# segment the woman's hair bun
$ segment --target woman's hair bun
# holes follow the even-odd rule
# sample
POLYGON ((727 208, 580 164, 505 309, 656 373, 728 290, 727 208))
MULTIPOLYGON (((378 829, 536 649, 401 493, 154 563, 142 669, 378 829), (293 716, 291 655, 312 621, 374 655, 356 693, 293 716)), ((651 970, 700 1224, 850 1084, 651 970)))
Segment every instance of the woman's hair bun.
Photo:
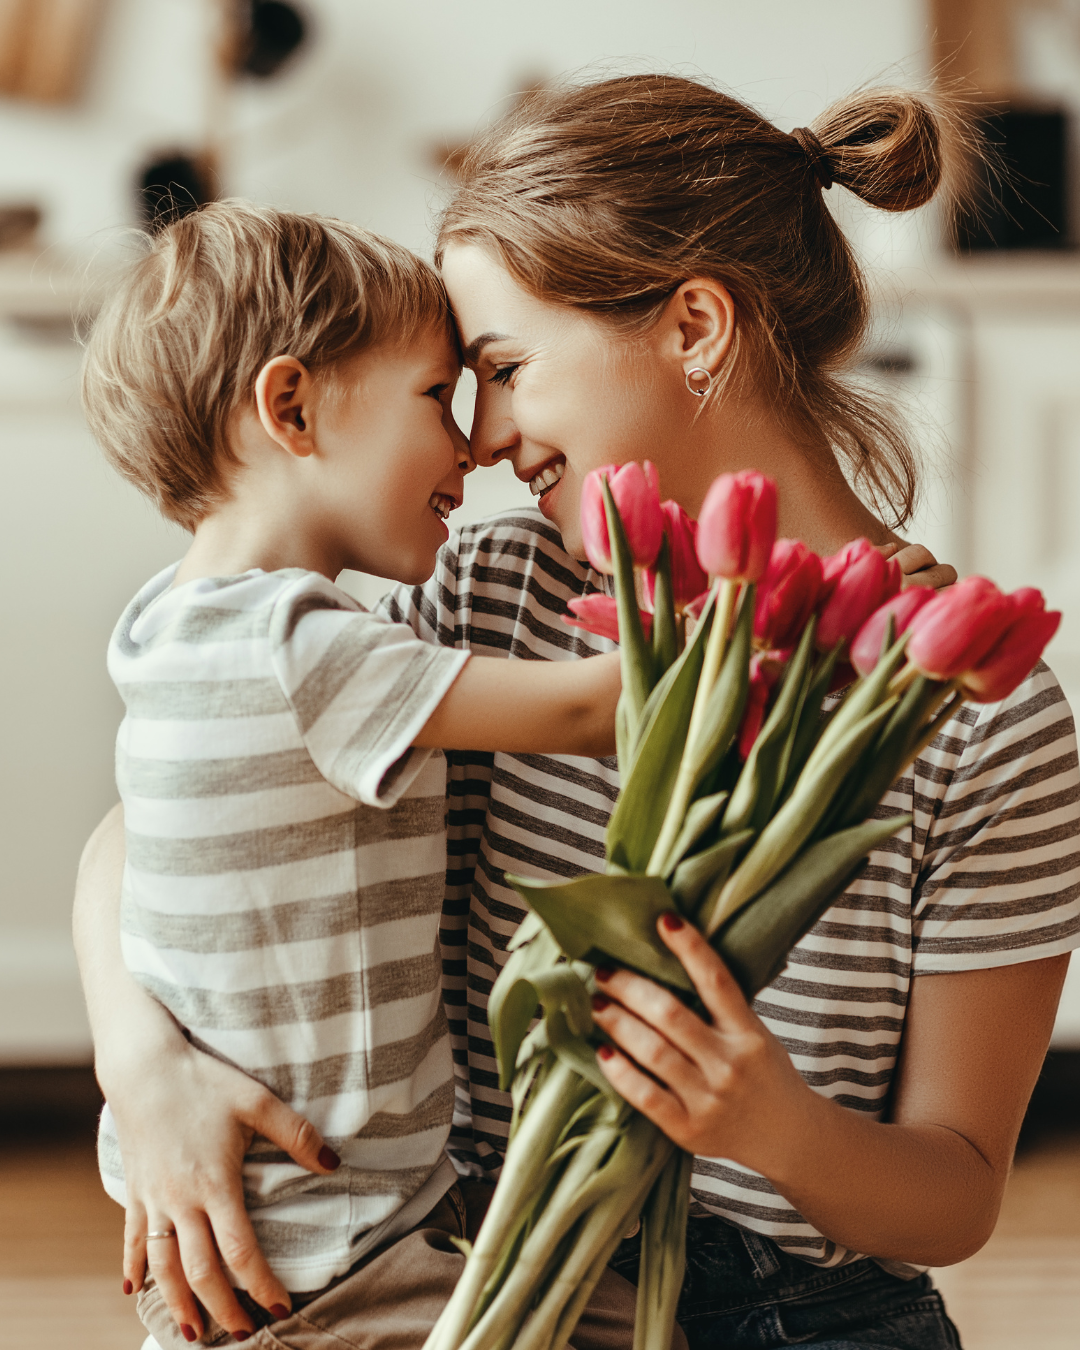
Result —
POLYGON ((944 177, 944 138, 940 114, 919 96, 900 90, 878 89, 860 92, 835 103, 811 125, 824 150, 833 180, 876 208, 897 213, 923 206, 933 197, 944 177))

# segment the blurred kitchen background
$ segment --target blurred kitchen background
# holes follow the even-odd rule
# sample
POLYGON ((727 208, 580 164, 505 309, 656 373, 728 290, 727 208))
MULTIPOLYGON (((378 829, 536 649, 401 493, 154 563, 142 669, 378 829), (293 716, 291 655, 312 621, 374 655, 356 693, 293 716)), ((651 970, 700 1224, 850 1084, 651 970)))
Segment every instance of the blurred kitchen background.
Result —
MULTIPOLYGON (((965 572, 983 571, 1007 587, 1035 583, 1066 616, 1049 657, 1076 707, 1080 698, 1080 0, 649 0, 457 0, 406 0, 393 6, 353 0, 0 0, 0 433, 2 448, 3 762, 0 822, 0 1283, 7 1347, 135 1350, 142 1333, 119 1291, 121 1214, 99 1191, 91 1150, 97 1092, 69 932, 72 885, 82 842, 113 801, 112 747, 121 707, 104 669, 105 644, 117 615, 142 581, 182 552, 185 540, 104 466, 79 415, 77 326, 86 323, 132 237, 170 193, 181 203, 229 194, 346 217, 431 255, 431 224, 461 148, 529 86, 567 74, 661 69, 708 77, 753 103, 784 128, 810 123, 830 100, 865 82, 932 83, 936 72, 964 82, 1010 176, 1005 185, 976 182, 969 205, 949 217, 939 206, 896 219, 868 211, 840 191, 828 194, 872 275, 877 321, 860 370, 906 405, 929 468, 926 498, 910 534, 965 572)), ((1080 1341, 1080 962, 1065 999, 997 1234, 981 1255, 940 1277, 970 1350, 1058 1349, 1080 1341)), ((530 501, 508 469, 474 475, 460 519, 530 501)), ((348 578, 364 599, 381 593, 377 578, 348 578)), ((464 380, 457 408, 467 428, 470 394, 464 380)))

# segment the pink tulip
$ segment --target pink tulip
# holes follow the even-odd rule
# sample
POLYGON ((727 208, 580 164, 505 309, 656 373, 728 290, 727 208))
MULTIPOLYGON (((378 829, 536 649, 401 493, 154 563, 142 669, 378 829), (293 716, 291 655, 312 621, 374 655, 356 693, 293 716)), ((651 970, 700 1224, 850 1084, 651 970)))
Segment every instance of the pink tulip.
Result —
POLYGON ((606 477, 623 524, 634 565, 641 568, 652 567, 660 548, 664 526, 664 517, 660 509, 658 479, 655 467, 647 461, 642 465, 634 461, 621 466, 607 465, 590 472, 582 484, 581 513, 582 534, 586 553, 594 568, 609 575, 613 572, 602 483, 606 477))
POLYGON ((871 614, 883 603, 899 593, 902 579, 901 567, 892 559, 886 561, 878 550, 867 540, 863 538, 851 542, 836 554, 823 560, 823 593, 827 597, 820 611, 816 640, 819 650, 829 650, 839 641, 853 638, 871 614))
POLYGON ((766 652, 757 654, 751 659, 748 695, 738 740, 738 752, 742 760, 747 760, 764 722, 769 696, 779 679, 785 660, 790 656, 790 652, 766 652))
POLYGON ((977 665, 963 675, 963 690, 973 701, 983 703, 996 702, 1005 698, 1028 676, 1041 656, 1044 648, 1056 632, 1062 617, 1060 612, 1047 612, 1042 594, 1031 588, 1021 588, 1008 596, 1012 613, 1010 621, 996 643, 977 665))
POLYGON ((709 575, 732 580, 757 581, 766 570, 775 538, 777 505, 776 484, 757 471, 741 471, 737 473, 720 475, 708 490, 698 518, 697 555, 702 567, 709 575))
MULTIPOLYGON (((562 621, 568 625, 577 627, 614 641, 619 642, 619 630, 616 599, 599 593, 590 594, 569 600, 568 605, 574 616, 562 615, 562 621)), ((651 636, 652 614, 641 611, 641 619, 646 640, 651 636)))
POLYGON ((860 675, 865 677, 876 667, 890 616, 895 620, 895 638, 907 630, 916 613, 935 598, 936 592, 929 586, 913 585, 878 608, 863 625, 851 645, 851 662, 860 675))
MULTIPOLYGON (((668 538, 671 564, 672 586, 676 610, 681 611, 708 587, 708 577, 699 564, 696 552, 696 523, 677 502, 670 500, 660 503, 664 519, 664 531, 668 538)), ((652 609, 654 604, 655 575, 650 569, 645 574, 645 596, 648 608, 652 609)))
POLYGON ((1015 616, 1015 610, 1010 600, 991 581, 979 576, 971 576, 939 594, 916 613, 909 625, 912 635, 907 647, 907 657, 920 671, 936 679, 950 680, 976 668, 995 646, 1015 616))
POLYGON ((796 645, 818 599, 822 583, 822 562, 802 541, 781 539, 774 544, 768 565, 758 585, 754 623, 754 638, 759 645, 770 648, 787 648, 796 645))

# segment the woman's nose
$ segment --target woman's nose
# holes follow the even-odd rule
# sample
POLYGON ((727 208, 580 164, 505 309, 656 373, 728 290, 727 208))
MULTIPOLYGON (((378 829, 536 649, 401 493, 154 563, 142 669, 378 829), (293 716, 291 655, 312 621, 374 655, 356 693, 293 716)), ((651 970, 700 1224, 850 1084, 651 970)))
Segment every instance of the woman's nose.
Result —
POLYGON ((489 467, 495 464, 500 458, 511 455, 520 442, 520 436, 508 409, 509 399, 496 397, 481 385, 477 393, 469 441, 474 462, 478 465, 489 467))

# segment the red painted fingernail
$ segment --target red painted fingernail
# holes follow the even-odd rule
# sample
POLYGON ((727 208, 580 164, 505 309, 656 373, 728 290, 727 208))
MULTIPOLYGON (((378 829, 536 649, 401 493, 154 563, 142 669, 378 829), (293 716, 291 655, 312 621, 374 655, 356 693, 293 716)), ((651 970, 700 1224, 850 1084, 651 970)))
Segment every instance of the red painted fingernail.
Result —
POLYGON ((233 1333, 233 1339, 239 1342, 246 1341, 249 1337, 251 1333, 246 1330, 238 1330, 233 1333))
POLYGON ((591 1004, 594 1011, 602 1011, 611 1005, 611 1001, 607 996, 597 993, 592 995, 591 1004))
POLYGON ((328 1170, 334 1170, 340 1166, 341 1159, 329 1146, 323 1145, 318 1154, 318 1159, 319 1165, 328 1170))
POLYGON ((676 914, 672 912, 668 912, 661 916, 661 922, 666 929, 673 932, 680 930, 685 926, 683 920, 676 914))
POLYGON ((125 1296, 130 1296, 133 1291, 133 1285, 131 1281, 126 1278, 123 1282, 123 1292, 125 1296))
POLYGON ((268 1311, 273 1315, 276 1320, 281 1320, 289 1315, 289 1309, 279 1303, 269 1306, 268 1311))
POLYGON ((594 972, 596 980, 601 983, 605 983, 610 980, 615 972, 612 968, 602 967, 598 967, 594 972))
POLYGON ((609 1045, 605 1044, 601 1044, 596 1051, 598 1058, 606 1061, 610 1059, 615 1053, 613 1048, 609 1045))
POLYGON ((185 1324, 181 1324, 180 1329, 185 1340, 190 1343, 197 1340, 197 1334, 192 1326, 185 1324))

